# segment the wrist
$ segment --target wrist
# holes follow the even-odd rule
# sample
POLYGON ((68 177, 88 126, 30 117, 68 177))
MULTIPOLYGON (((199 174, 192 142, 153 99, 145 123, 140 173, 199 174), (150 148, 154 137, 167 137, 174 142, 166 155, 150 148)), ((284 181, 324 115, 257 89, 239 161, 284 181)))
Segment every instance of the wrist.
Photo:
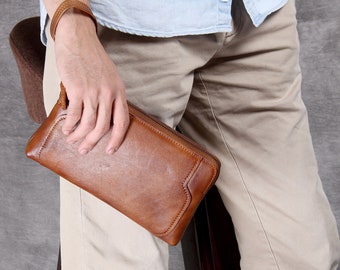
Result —
POLYGON ((80 38, 85 36, 90 35, 96 36, 96 28, 91 18, 85 14, 75 9, 71 9, 64 13, 64 15, 60 19, 58 23, 58 27, 56 28, 54 37, 55 41, 60 40, 64 41, 71 39, 75 42, 74 38, 80 38))
MULTIPOLYGON (((84 23, 88 27, 90 27, 86 29, 96 29, 97 25, 96 19, 88 5, 78 0, 65 0, 59 5, 54 14, 52 18, 50 29, 51 38, 55 39, 56 32, 59 27, 67 32, 68 30, 83 24, 84 23)), ((60 32, 62 31, 57 31, 60 32)))

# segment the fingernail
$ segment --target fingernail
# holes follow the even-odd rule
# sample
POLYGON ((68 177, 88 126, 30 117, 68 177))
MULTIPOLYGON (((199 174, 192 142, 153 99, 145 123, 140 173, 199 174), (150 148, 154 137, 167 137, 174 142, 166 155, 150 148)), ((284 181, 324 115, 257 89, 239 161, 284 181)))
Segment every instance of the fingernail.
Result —
POLYGON ((68 135, 72 132, 69 130, 62 130, 62 131, 64 135, 68 135))
POLYGON ((86 149, 81 149, 79 150, 80 154, 86 155, 84 154, 87 154, 89 151, 86 149))
POLYGON ((115 148, 109 148, 111 149, 107 150, 107 153, 111 155, 112 154, 117 151, 116 150, 115 148))

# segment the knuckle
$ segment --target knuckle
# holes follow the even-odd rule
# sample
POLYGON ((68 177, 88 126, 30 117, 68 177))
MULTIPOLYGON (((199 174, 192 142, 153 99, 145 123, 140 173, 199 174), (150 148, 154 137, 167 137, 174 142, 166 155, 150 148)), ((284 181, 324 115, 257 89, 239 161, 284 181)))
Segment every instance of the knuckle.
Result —
POLYGON ((86 138, 85 138, 83 143, 89 148, 92 149, 97 142, 98 140, 95 136, 94 137, 92 133, 91 135, 86 136, 86 138))
POLYGON ((130 120, 129 119, 125 119, 120 121, 119 121, 114 124, 116 127, 116 128, 123 129, 123 130, 127 129, 130 123, 130 120))
POLYGON ((90 130, 94 129, 95 125, 95 122, 93 121, 85 121, 87 122, 83 122, 82 125, 85 130, 90 130))
POLYGON ((98 100, 96 99, 89 99, 84 102, 84 109, 90 112, 96 112, 98 107, 98 100))
POLYGON ((79 113, 73 110, 69 110, 67 113, 67 116, 68 118, 73 120, 74 119, 79 119, 80 116, 79 113))
POLYGON ((103 125, 105 126, 100 126, 95 128, 94 133, 95 134, 99 137, 104 136, 102 135, 106 134, 109 129, 109 125, 103 125))
POLYGON ((82 117, 80 123, 81 128, 88 131, 91 130, 93 130, 95 128, 96 120, 94 117, 82 117))
POLYGON ((104 91, 103 96, 104 100, 109 103, 112 103, 112 99, 113 101, 115 94, 114 96, 114 92, 110 89, 108 89, 104 91))

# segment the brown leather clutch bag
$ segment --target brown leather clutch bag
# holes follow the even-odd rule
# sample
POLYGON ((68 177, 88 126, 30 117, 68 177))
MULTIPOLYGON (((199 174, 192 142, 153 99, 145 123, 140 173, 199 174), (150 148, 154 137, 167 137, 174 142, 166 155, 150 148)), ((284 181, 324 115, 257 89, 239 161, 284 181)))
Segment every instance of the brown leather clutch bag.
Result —
POLYGON ((153 118, 144 113, 129 103, 130 125, 123 143, 113 155, 105 154, 105 147, 108 141, 109 133, 102 138, 91 152, 86 155, 79 154, 77 150, 77 144, 71 145, 65 142, 66 137, 61 130, 62 125, 67 113, 67 99, 65 90, 62 88, 59 99, 51 113, 29 140, 26 149, 27 156, 100 199, 135 221, 153 234, 171 245, 176 245, 180 240, 197 207, 206 193, 214 184, 219 173, 220 163, 216 158, 192 141, 153 118))

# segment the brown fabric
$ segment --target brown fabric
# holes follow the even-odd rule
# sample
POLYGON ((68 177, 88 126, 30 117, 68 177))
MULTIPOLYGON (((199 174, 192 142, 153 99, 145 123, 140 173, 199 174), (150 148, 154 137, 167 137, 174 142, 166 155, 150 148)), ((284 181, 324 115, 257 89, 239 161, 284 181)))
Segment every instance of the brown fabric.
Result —
POLYGON ((18 23, 13 29, 10 34, 9 41, 13 54, 17 63, 22 85, 23 92, 27 108, 28 113, 32 120, 40 124, 46 117, 43 101, 42 81, 45 56, 45 48, 40 41, 39 32, 40 34, 39 17, 32 17, 24 20, 18 23))

